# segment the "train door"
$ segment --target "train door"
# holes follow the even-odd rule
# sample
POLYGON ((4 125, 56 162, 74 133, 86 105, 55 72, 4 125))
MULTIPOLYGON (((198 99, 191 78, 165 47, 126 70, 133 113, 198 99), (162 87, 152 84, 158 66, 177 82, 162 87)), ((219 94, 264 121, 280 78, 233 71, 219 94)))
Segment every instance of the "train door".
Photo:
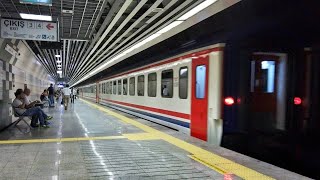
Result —
POLYGON ((253 55, 251 63, 251 75, 250 92, 251 96, 250 100, 251 118, 251 125, 254 129, 258 131, 269 132, 275 129, 285 129, 285 119, 286 97, 286 54, 277 54, 257 53, 253 55))
POLYGON ((206 55, 205 56, 201 56, 194 58, 193 57, 192 66, 192 83, 191 116, 191 136, 207 141, 207 122, 208 116, 207 118, 208 112, 208 84, 209 62, 209 57, 210 56, 206 55))

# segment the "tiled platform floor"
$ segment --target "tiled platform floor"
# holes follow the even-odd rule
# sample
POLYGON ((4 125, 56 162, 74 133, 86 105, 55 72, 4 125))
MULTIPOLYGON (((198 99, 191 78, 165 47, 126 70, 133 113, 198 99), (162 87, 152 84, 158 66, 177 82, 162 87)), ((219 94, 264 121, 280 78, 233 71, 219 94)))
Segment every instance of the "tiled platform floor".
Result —
MULTIPOLYGON (((141 129, 128 123, 126 123, 79 100, 76 100, 76 104, 70 106, 69 111, 64 111, 62 106, 57 106, 54 108, 44 109, 47 113, 54 116, 50 129, 33 129, 30 133, 24 134, 13 128, 0 133, 0 140, 5 140, 0 142, 0 179, 48 179, 52 180, 67 179, 166 179, 242 179, 234 175, 227 174, 223 175, 204 165, 188 157, 189 152, 161 139, 152 139, 140 141, 131 140, 127 138, 127 134, 141 134, 146 132, 141 129), (27 142, 30 140, 45 139, 57 139, 53 142, 27 142), (94 137, 110 137, 110 139, 102 140, 84 140, 82 139, 94 137), (16 140, 27 140, 22 143, 14 143, 16 140), (5 144, 2 142, 13 142, 13 144, 5 144)), ((302 177, 295 174, 289 175, 283 175, 286 171, 267 164, 238 154, 220 147, 209 146, 204 142, 177 132, 173 130, 129 115, 124 116, 149 126, 157 130, 186 141, 197 146, 218 154, 228 157, 237 162, 242 163, 261 171, 278 179, 302 179, 302 177)))
MULTIPOLYGON (((98 140, 67 142, 32 143, 20 144, 6 144, 0 145, 0 179, 48 179, 52 180, 59 179, 165 179, 224 179, 222 175, 194 161, 188 157, 188 153, 162 140, 138 141, 133 141, 126 139, 115 139, 113 140, 98 140)), ((131 125, 122 122, 113 117, 93 108, 78 100, 77 99, 76 104, 70 106, 69 111, 64 111, 62 106, 44 109, 49 114, 55 117, 49 129, 33 129, 30 133, 24 134, 14 128, 5 131, 0 134, 0 140, 17 140, 40 139, 69 138, 111 136, 120 136, 123 134, 143 133, 143 131, 131 125)), ((169 131, 171 129, 163 128, 169 131)))

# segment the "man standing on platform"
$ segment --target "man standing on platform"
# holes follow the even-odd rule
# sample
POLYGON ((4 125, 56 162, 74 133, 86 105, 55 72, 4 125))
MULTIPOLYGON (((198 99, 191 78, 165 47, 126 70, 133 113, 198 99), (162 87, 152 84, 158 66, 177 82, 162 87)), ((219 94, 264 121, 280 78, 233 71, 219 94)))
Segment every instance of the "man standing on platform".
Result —
POLYGON ((50 107, 54 107, 54 89, 53 84, 50 84, 50 87, 48 88, 49 94, 49 101, 50 99, 49 104, 50 107))
POLYGON ((70 97, 71 93, 72 93, 70 88, 69 87, 68 83, 67 85, 66 83, 66 87, 61 90, 63 95, 63 100, 64 104, 63 102, 65 109, 66 110, 67 110, 70 97))

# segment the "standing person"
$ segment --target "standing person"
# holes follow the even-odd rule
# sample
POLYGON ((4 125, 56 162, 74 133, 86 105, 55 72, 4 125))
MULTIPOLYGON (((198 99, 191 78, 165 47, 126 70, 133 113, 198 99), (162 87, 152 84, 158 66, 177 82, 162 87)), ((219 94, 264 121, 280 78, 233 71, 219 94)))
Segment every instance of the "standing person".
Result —
POLYGON ((167 87, 168 86, 164 85, 162 93, 164 97, 165 97, 169 96, 169 92, 167 87))
POLYGON ((73 87, 71 90, 72 94, 71 92, 71 103, 74 103, 74 101, 76 98, 76 91, 73 87))
POLYGON ((54 89, 53 84, 50 84, 50 87, 48 88, 49 94, 49 98, 50 102, 49 107, 54 107, 54 89))
POLYGON ((68 83, 65 88, 62 89, 63 99, 65 110, 67 110, 68 105, 71 93, 71 88, 70 90, 68 83))
POLYGON ((73 90, 74 99, 77 99, 77 91, 74 87, 73 90))

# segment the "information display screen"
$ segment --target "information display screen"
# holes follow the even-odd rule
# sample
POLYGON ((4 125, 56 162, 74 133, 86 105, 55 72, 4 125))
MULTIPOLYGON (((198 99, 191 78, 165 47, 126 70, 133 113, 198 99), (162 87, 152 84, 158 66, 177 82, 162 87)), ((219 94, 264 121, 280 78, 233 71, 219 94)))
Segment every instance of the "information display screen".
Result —
POLYGON ((20 0, 20 3, 29 4, 43 5, 52 6, 52 0, 20 0))

